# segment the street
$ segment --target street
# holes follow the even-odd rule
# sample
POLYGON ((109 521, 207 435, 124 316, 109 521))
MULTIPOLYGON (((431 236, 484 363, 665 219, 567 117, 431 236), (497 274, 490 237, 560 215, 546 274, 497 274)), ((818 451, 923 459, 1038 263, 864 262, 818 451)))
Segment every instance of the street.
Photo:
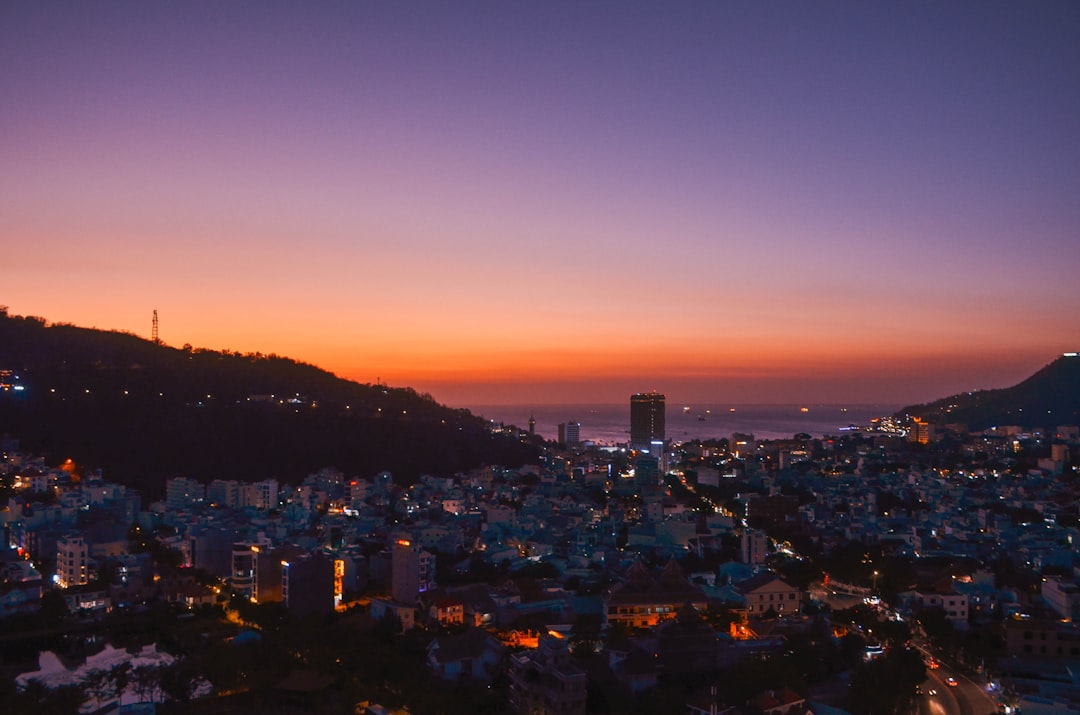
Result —
POLYGON ((998 712, 997 705, 982 686, 963 675, 950 670, 947 666, 941 665, 937 670, 928 670, 928 677, 921 687, 922 693, 919 702, 919 714, 924 715, 992 715, 998 712), (957 684, 953 686, 948 685, 948 678, 954 678, 957 684))

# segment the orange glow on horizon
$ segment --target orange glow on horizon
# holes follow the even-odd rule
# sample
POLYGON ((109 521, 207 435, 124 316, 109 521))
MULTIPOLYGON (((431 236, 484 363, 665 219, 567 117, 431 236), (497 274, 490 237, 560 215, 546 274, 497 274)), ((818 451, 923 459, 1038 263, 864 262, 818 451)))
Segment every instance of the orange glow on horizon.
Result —
MULTIPOLYGON (((632 392, 657 388, 674 400, 754 403, 831 402, 911 404, 967 390, 1010 386, 1023 379, 1073 345, 1059 345, 1057 334, 1039 343, 989 346, 997 337, 997 324, 974 324, 964 329, 926 323, 898 330, 889 322, 869 320, 854 331, 848 323, 865 321, 861 317, 833 327, 813 323, 769 331, 737 318, 721 321, 711 335, 696 330, 691 319, 673 319, 646 333, 633 323, 569 321, 555 331, 541 315, 534 325, 495 310, 479 320, 451 322, 436 330, 430 326, 445 310, 423 320, 406 310, 416 322, 383 320, 382 332, 347 329, 351 322, 310 310, 284 307, 277 320, 244 322, 240 303, 219 310, 194 302, 181 308, 160 307, 162 342, 175 349, 186 343, 203 348, 280 355, 321 367, 349 380, 418 389, 450 405, 575 402, 620 403, 632 392)), ((151 310, 125 319, 141 323, 108 323, 90 305, 66 314, 62 301, 32 310, 11 308, 12 314, 39 314, 51 321, 126 330, 149 338, 151 310)), ((101 315, 119 317, 101 304, 101 315)), ((756 317, 763 325, 781 324, 756 317)))

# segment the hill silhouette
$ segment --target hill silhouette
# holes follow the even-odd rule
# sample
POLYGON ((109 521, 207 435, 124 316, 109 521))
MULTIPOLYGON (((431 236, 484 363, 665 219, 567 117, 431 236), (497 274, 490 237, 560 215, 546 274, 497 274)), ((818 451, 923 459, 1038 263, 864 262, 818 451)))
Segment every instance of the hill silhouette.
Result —
POLYGON ((41 454, 55 464, 68 457, 83 465, 102 469, 106 478, 139 488, 152 497, 162 494, 165 479, 181 475, 205 481, 220 479, 301 481, 308 473, 329 465, 364 478, 388 469, 399 483, 410 483, 421 474, 447 475, 489 463, 511 467, 537 459, 538 446, 506 434, 491 433, 481 419, 464 410, 448 408, 411 389, 347 381, 317 367, 278 356, 161 345, 127 333, 48 323, 43 318, 12 316, 0 308, 0 368, 16 371, 25 390, 0 392, 0 432, 19 438, 23 450, 41 454))
POLYGON ((936 424, 963 423, 973 430, 979 430, 998 425, 1016 425, 1028 428, 1041 427, 1052 428, 1059 425, 1080 423, 1080 356, 1069 354, 1056 359, 1017 385, 1008 388, 961 393, 929 403, 904 407, 897 415, 914 415, 936 424))

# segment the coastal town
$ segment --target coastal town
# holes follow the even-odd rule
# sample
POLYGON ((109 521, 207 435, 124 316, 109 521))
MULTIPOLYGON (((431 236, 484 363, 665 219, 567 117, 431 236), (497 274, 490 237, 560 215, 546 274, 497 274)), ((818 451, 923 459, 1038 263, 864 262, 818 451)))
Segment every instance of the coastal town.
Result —
MULTIPOLYGON (((74 461, 54 465, 20 450, 17 435, 4 437, 0 632, 17 702, 58 708, 55 693, 67 690, 78 712, 218 712, 257 707, 266 712, 760 713, 991 712, 1064 713, 1080 708, 1080 686, 1070 665, 1080 660, 1077 481, 1080 428, 1072 424, 1036 429, 1005 425, 971 432, 963 424, 930 424, 914 416, 890 416, 842 434, 763 440, 741 433, 724 440, 672 442, 663 438, 663 396, 649 393, 631 405, 631 442, 614 447, 582 443, 576 430, 544 445, 538 462, 513 469, 492 466, 400 484, 390 472, 351 476, 329 466, 290 483, 192 475, 168 479, 164 494, 144 495, 74 461)), ((529 429, 493 423, 490 430, 535 442, 529 429)))

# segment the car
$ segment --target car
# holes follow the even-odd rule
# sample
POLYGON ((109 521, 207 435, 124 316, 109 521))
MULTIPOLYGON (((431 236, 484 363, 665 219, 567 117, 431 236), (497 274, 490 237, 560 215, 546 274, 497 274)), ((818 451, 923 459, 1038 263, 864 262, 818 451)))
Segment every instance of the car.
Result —
POLYGON ((927 665, 931 670, 935 670, 939 668, 940 664, 934 659, 932 658, 928 660, 927 665))
POLYGON ((947 677, 945 681, 948 686, 953 687, 958 687, 958 682, 955 678, 950 676, 951 677, 947 677))

